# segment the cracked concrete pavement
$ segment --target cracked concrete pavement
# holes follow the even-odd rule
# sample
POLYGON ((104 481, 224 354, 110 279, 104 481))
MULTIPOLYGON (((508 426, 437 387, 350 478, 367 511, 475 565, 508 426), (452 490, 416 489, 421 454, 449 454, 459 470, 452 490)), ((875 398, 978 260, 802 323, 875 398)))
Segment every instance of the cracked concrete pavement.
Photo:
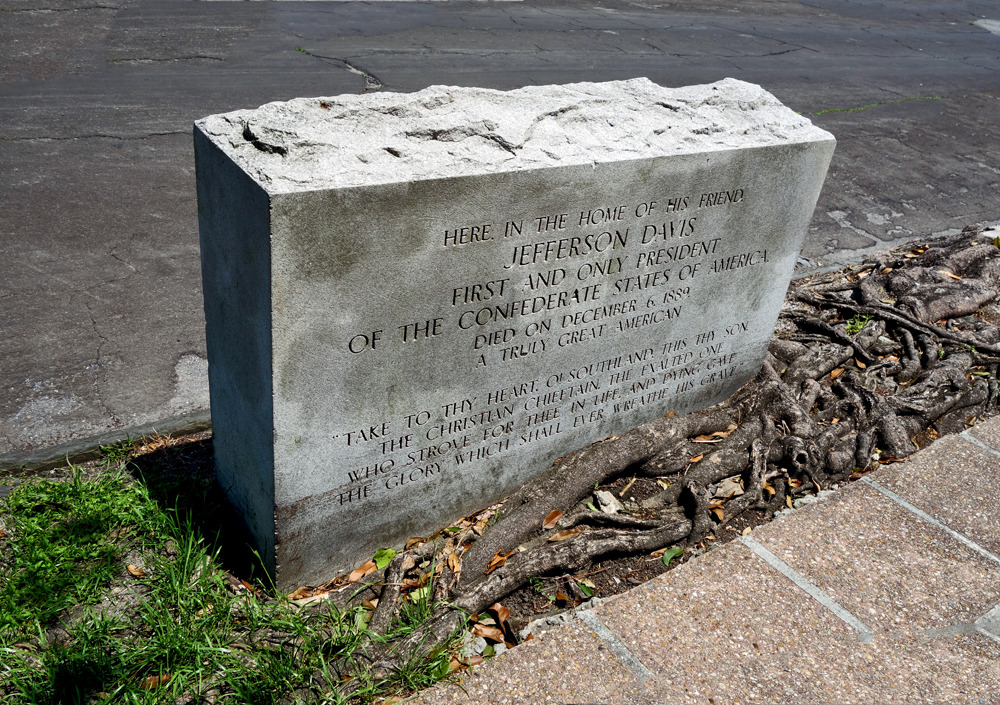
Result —
POLYGON ((1000 10, 987 0, 891 2, 832 0, 524 2, 314 2, 244 3, 147 0, 0 0, 0 242, 0 468, 35 463, 123 433, 204 424, 209 416, 190 123, 205 115, 291 98, 379 90, 414 91, 432 84, 474 85, 505 89, 534 84, 647 77, 666 86, 708 82, 730 76, 760 84, 837 136, 839 145, 803 251, 806 265, 827 266, 856 261, 865 254, 915 237, 1000 218, 1000 10))

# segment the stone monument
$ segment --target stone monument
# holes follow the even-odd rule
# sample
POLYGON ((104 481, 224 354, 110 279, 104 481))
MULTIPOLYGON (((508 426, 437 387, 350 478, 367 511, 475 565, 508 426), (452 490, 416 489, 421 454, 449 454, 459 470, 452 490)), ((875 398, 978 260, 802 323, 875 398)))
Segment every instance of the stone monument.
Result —
POLYGON ((733 80, 672 90, 637 79, 610 83, 531 87, 508 92, 437 86, 412 94, 383 93, 296 100, 200 119, 194 129, 213 428, 218 477, 241 512, 280 588, 320 582, 369 558, 376 549, 429 533, 502 497, 568 452, 671 411, 686 413, 727 398, 759 369, 836 141, 757 86, 733 80))

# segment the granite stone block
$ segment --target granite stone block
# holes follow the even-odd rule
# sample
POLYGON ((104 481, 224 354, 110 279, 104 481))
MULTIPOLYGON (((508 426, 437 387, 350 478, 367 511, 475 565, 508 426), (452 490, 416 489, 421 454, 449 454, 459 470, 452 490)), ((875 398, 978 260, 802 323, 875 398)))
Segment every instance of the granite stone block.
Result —
POLYGON ((689 412, 725 399, 758 371, 833 151, 834 139, 757 86, 733 80, 670 90, 637 78, 620 82, 531 87, 508 92, 439 86, 409 95, 388 93, 295 100, 204 118, 195 127, 211 399, 218 475, 246 519, 281 587, 321 581, 410 536, 425 535, 504 496, 566 453, 670 411, 689 412))

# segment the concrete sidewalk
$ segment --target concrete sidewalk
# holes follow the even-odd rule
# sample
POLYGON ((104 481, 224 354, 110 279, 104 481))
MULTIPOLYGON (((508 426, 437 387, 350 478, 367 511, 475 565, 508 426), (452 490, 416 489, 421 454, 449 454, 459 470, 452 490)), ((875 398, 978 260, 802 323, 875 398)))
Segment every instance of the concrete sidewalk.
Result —
POLYGON ((598 606, 473 669, 461 683, 433 688, 415 699, 423 705, 450 703, 636 703, 725 705, 739 703, 973 703, 1000 703, 1000 518, 995 505, 1000 476, 1000 417, 958 435, 946 437, 904 462, 887 465, 825 499, 803 507, 598 606))

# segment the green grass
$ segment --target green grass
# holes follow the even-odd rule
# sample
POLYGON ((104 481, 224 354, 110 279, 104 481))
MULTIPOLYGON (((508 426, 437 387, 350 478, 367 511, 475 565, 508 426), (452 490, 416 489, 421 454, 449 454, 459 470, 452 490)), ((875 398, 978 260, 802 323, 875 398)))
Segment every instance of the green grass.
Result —
MULTIPOLYGON (((214 689, 230 702, 272 704, 295 690, 308 702, 337 703, 342 699, 330 689, 340 678, 329 671, 329 662, 338 658, 359 665, 363 688, 353 696, 357 703, 428 685, 448 675, 451 644, 415 659, 378 681, 364 675, 363 647, 374 636, 366 632, 367 609, 359 608, 310 611, 259 590, 233 594, 220 565, 222 542, 213 521, 222 521, 217 494, 202 482, 175 478, 147 484, 127 474, 131 442, 106 449, 103 469, 87 480, 79 467, 65 480, 43 480, 21 484, 0 505, 0 525, 7 537, 0 539, 0 702, 15 704, 86 703, 101 693, 102 703, 173 703, 177 698, 214 689), (250 636, 266 633, 292 646, 281 649, 250 636), (66 630, 58 640, 51 639, 53 625, 62 623, 66 630), (125 570, 132 559, 142 568, 140 577, 125 570)), ((389 637, 413 632, 432 612, 429 589, 405 604, 389 637)))
POLYGON ((854 336, 863 330, 867 323, 871 321, 872 316, 868 315, 857 315, 848 320, 845 327, 847 335, 854 336))
POLYGON ((90 482, 83 482, 79 468, 75 468, 71 479, 64 482, 47 481, 19 488, 8 497, 4 511, 10 517, 6 522, 12 535, 5 568, 0 578, 0 646, 7 646, 39 623, 47 623, 62 610, 80 604, 91 604, 99 600, 107 583, 122 570, 118 546, 130 541, 146 548, 156 541, 155 536, 166 528, 165 516, 149 504, 141 487, 122 483, 120 474, 109 474, 90 482))

